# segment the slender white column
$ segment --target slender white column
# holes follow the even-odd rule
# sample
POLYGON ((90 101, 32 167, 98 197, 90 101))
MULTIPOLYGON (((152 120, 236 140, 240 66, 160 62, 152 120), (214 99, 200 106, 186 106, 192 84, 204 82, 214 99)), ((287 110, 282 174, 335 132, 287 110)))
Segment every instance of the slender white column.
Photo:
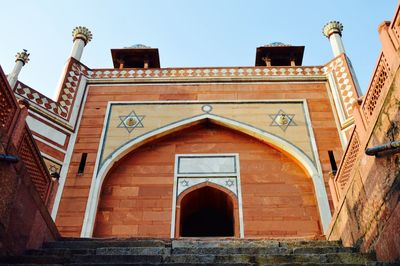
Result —
POLYGON ((342 36, 343 27, 342 23, 341 23, 337 21, 331 21, 325 25, 323 29, 323 33, 329 40, 331 44, 332 50, 335 57, 343 53, 345 53, 345 51, 341 36, 342 36))
POLYGON ((79 61, 81 59, 84 47, 92 40, 92 34, 88 28, 80 26, 78 26, 72 31, 73 41, 73 46, 71 52, 71 57, 72 57, 79 61))
MULTIPOLYGON (((92 34, 88 28, 82 26, 78 26, 73 29, 72 34, 73 40, 73 44, 70 56, 71 57, 79 61, 80 61, 82 56, 84 47, 92 40, 92 34)), ((69 63, 68 59, 64 66, 62 73, 58 82, 57 88, 59 88, 56 92, 53 98, 56 102, 57 101, 61 92, 61 87, 63 83, 68 67, 69 63)))
POLYGON ((19 73, 21 72, 22 68, 29 60, 29 55, 31 55, 27 53, 27 49, 26 51, 24 48, 22 52, 18 52, 16 55, 15 65, 12 71, 7 77, 9 83, 11 88, 13 89, 15 86, 18 79, 19 73))

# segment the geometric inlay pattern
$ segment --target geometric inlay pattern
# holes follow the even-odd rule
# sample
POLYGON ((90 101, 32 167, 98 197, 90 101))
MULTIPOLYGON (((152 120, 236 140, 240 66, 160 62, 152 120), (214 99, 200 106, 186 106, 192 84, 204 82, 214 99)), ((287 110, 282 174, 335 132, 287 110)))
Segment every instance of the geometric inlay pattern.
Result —
POLYGON ((145 116, 143 115, 137 115, 133 110, 132 112, 125 116, 119 116, 119 117, 121 121, 117 127, 120 128, 124 128, 130 133, 136 128, 142 128, 144 127, 142 122, 145 116))
MULTIPOLYGON (((222 67, 198 69, 184 68, 158 69, 96 69, 90 69, 75 59, 71 58, 67 69, 65 78, 60 89, 60 93, 57 102, 39 93, 35 90, 18 81, 18 83, 14 92, 18 97, 22 97, 28 100, 35 106, 39 106, 48 112, 69 121, 73 105, 82 77, 83 76, 89 79, 101 79, 136 78, 141 79, 164 78, 184 79, 189 78, 258 78, 269 77, 273 78, 278 77, 293 77, 324 76, 324 68, 320 66, 306 67, 302 67, 298 66, 294 67, 250 67, 246 68, 238 67, 232 67, 228 68, 222 67)), ((212 106, 208 106, 202 111, 207 113, 212 110, 212 106)))
POLYGON ((276 126, 280 127, 283 131, 286 131, 287 127, 292 126, 297 126, 297 125, 294 120, 294 118, 295 114, 288 114, 282 110, 279 110, 279 112, 274 114, 269 114, 269 115, 272 120, 270 126, 276 126))
POLYGON ((207 104, 202 106, 202 111, 206 113, 210 113, 212 110, 213 109, 211 105, 207 104))
POLYGON ((335 79, 338 91, 345 115, 345 119, 349 118, 353 115, 354 109, 354 105, 357 100, 358 94, 356 90, 355 86, 352 80, 352 75, 346 57, 343 55, 330 62, 324 69, 325 74, 332 73, 335 79))

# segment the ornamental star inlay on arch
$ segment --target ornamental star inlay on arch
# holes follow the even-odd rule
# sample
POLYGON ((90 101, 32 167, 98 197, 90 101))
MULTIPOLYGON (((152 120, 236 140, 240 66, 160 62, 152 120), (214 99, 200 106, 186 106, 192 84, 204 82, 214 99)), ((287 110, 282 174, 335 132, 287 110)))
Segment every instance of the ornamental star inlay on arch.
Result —
POLYGON ((225 185, 228 187, 232 187, 234 185, 234 181, 230 179, 226 181, 225 180, 225 185))
POLYGON ((117 127, 120 128, 124 128, 130 133, 136 128, 142 128, 144 127, 142 122, 145 116, 143 115, 137 115, 133 110, 131 113, 125 116, 119 116, 119 117, 121 121, 117 127))
POLYGON ((280 127, 283 131, 286 131, 287 127, 292 126, 297 126, 297 125, 294 120, 294 118, 295 114, 288 114, 282 110, 279 110, 278 113, 273 114, 269 114, 269 116, 272 120, 270 126, 276 126, 280 127))

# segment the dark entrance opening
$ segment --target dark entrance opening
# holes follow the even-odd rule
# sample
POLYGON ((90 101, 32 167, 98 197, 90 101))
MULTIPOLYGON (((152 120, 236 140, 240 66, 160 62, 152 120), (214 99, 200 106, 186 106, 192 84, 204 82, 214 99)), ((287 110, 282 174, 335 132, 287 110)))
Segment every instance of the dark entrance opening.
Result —
POLYGON ((180 206, 181 210, 180 227, 181 237, 200 237, 223 236, 234 236, 234 209, 232 200, 229 195, 222 191, 211 187, 202 187, 187 194, 182 200, 180 206))

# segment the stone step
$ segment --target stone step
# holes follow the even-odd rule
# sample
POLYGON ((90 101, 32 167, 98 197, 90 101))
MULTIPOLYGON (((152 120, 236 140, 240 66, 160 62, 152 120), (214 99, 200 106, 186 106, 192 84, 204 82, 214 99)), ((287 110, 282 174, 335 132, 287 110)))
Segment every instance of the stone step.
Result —
POLYGON ((102 240, 94 239, 87 239, 87 238, 79 240, 71 239, 66 238, 60 241, 50 242, 44 243, 43 248, 65 248, 82 249, 86 249, 86 248, 90 249, 102 247, 163 247, 170 246, 171 242, 167 240, 151 239, 106 239, 102 240))
MULTIPOLYGON (((339 265, 344 266, 367 266, 365 265, 374 266, 379 266, 381 265, 369 264, 339 263, 341 264, 333 263, 277 263, 267 264, 245 263, 231 263, 233 262, 225 263, 211 263, 213 264, 207 263, 174 263, 165 262, 161 263, 110 263, 112 264, 106 263, 79 263, 65 264, 71 266, 88 265, 93 266, 102 266, 106 265, 121 266, 136 265, 134 266, 141 265, 150 265, 148 266, 157 265, 182 266, 201 266, 208 265, 219 266, 217 265, 225 266, 229 265, 240 266, 254 266, 258 265, 273 266, 302 266, 306 265, 311 266, 335 266, 339 265)), ((386 266, 393 266, 391 265, 383 265, 386 266)))
POLYGON ((331 247, 297 247, 293 248, 281 247, 234 247, 230 248, 222 247, 213 248, 207 247, 195 247, 187 248, 185 247, 172 249, 168 247, 103 247, 90 249, 60 248, 48 248, 37 250, 31 250, 25 253, 28 255, 56 255, 61 256, 84 255, 170 255, 171 253, 176 254, 205 254, 221 255, 232 254, 255 255, 263 255, 267 254, 272 255, 307 254, 341 253, 352 253, 356 251, 355 249, 342 247, 331 247))
POLYGON ((135 263, 150 264, 148 263, 156 264, 160 264, 164 261, 164 257, 160 255, 79 255, 71 257, 71 263, 100 263, 104 264, 119 263, 135 263))
POLYGON ((85 248, 48 248, 37 250, 30 250, 26 252, 26 255, 55 255, 62 256, 85 255, 171 255, 171 248, 167 247, 100 247, 98 248, 93 248, 89 249, 85 248))
POLYGON ((69 261, 65 259, 65 258, 61 256, 51 255, 23 255, 19 256, 8 256, 0 257, 0 265, 9 264, 30 264, 49 265, 54 265, 68 263, 69 261))
POLYGON ((45 243, 42 249, 29 251, 23 256, 0 257, 0 265, 123 265, 259 265, 369 265, 373 266, 382 265, 392 265, 375 263, 373 256, 358 253, 357 249, 343 247, 339 241, 332 241, 270 240, 216 239, 180 239, 176 240, 132 238, 124 239, 76 239, 66 238, 57 242, 45 243))
POLYGON ((42 249, 34 250, 29 250, 25 252, 25 255, 37 255, 35 256, 42 255, 51 255, 62 256, 83 255, 95 255, 96 253, 96 249, 92 249, 78 248, 77 249, 73 248, 46 248, 42 249))
POLYGON ((252 255, 254 256, 236 254, 226 255, 186 255, 188 254, 166 256, 156 255, 78 255, 69 257, 51 256, 15 256, 0 260, 1 264, 14 263, 46 264, 44 265, 53 264, 118 264, 161 264, 165 263, 196 264, 254 264, 259 265, 289 263, 314 263, 318 264, 325 263, 340 263, 366 265, 371 259, 363 255, 352 253, 344 253, 340 254, 313 254, 291 255, 252 255))
MULTIPOLYGON (((112 263, 106 262, 108 263, 79 263, 57 264, 44 264, 50 266, 81 266, 79 265, 98 266, 110 265, 117 266, 131 266, 146 265, 150 266, 154 265, 154 266, 158 265, 181 266, 198 266, 211 265, 206 263, 150 263, 112 263)), ((337 264, 339 263, 274 263, 272 264, 261 264, 267 266, 302 266, 306 265, 311 266, 338 266, 336 265, 347 266, 396 266, 400 264, 396 263, 371 263, 365 264, 343 263, 337 264)), ((225 266, 229 265, 240 266, 254 266, 259 264, 249 263, 216 263, 212 265, 219 266, 217 265, 225 266)), ((22 264, 16 263, 18 264, 2 264, 0 265, 21 266, 32 266, 45 265, 43 264, 22 264)))
POLYGON ((19 264, 23 263, 38 264, 86 264, 133 264, 160 264, 164 263, 197 264, 254 264, 258 265, 288 263, 313 263, 317 264, 326 263, 331 263, 342 264, 340 263, 365 265, 371 262, 371 258, 359 254, 349 253, 341 254, 313 254, 291 255, 253 255, 253 256, 233 254, 231 255, 173 255, 169 256, 153 255, 78 255, 67 258, 55 256, 25 256, 9 257, 5 260, 0 261, 1 264, 19 264))
POLYGON ((172 249, 172 254, 212 254, 217 255, 232 254, 255 255, 263 255, 267 254, 272 255, 279 255, 302 254, 313 254, 336 253, 353 253, 357 251, 352 248, 348 248, 337 246, 327 246, 325 247, 297 247, 293 248, 283 247, 213 247, 215 248, 209 247, 177 247, 172 249))
POLYGON ((352 248, 338 247, 297 247, 292 249, 284 247, 270 247, 264 248, 260 247, 244 248, 239 247, 233 248, 199 248, 195 247, 189 248, 176 248, 174 249, 162 247, 101 247, 103 248, 89 249, 52 248, 48 248, 39 250, 32 250, 27 252, 26 255, 54 255, 68 257, 76 255, 160 255, 167 256, 171 254, 178 255, 208 255, 206 254, 215 255, 230 255, 228 254, 241 255, 279 255, 302 254, 315 254, 338 253, 354 253, 356 250, 352 248))
POLYGON ((69 239, 67 238, 63 240, 54 242, 46 242, 43 247, 46 248, 85 248, 110 247, 164 247, 168 246, 177 247, 190 247, 194 246, 199 247, 274 247, 285 247, 289 248, 302 247, 342 247, 339 241, 324 241, 320 240, 312 241, 288 241, 266 240, 171 240, 173 241, 154 239, 108 239, 104 240, 92 239, 82 239, 78 241, 74 239, 69 239))
POLYGON ((253 240, 243 239, 221 240, 216 240, 198 239, 194 240, 184 239, 177 240, 172 240, 172 248, 183 247, 194 247, 192 246, 201 247, 239 247, 285 247, 289 248, 302 247, 342 247, 340 241, 333 241, 317 240, 313 241, 291 240, 253 240))
POLYGON ((254 263, 258 265, 270 264, 287 263, 335 263, 366 264, 372 261, 370 257, 356 253, 335 253, 331 254, 314 254, 280 255, 255 255, 251 256, 245 255, 198 255, 194 256, 186 255, 171 255, 166 262, 191 263, 208 263, 212 264, 217 263, 254 263))

